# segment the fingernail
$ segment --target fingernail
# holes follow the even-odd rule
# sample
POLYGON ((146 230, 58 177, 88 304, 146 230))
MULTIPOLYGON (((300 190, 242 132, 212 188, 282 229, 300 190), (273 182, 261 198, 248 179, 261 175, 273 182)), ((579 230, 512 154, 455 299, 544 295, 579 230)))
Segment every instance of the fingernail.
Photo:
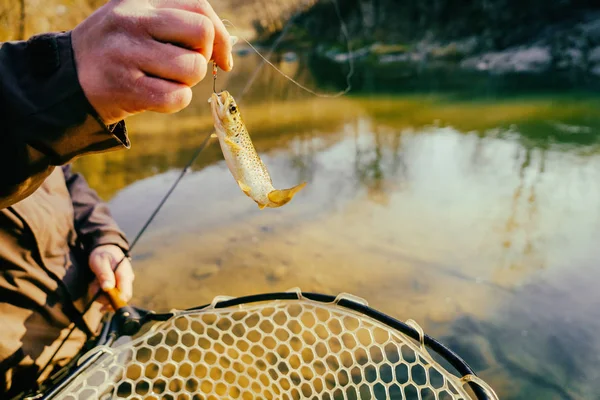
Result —
POLYGON ((231 69, 233 68, 233 57, 231 53, 230 52, 228 61, 229 69, 231 69))
POLYGON ((102 289, 106 291, 106 290, 114 288, 114 283, 111 281, 104 281, 102 284, 102 289))

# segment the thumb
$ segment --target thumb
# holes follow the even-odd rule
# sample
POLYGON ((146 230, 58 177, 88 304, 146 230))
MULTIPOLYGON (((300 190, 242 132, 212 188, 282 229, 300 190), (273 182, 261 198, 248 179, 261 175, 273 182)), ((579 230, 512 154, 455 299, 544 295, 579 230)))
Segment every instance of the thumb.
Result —
POLYGON ((96 276, 101 288, 105 290, 111 289, 115 287, 115 277, 111 267, 110 256, 105 253, 101 253, 94 256, 91 261, 90 267, 96 276))

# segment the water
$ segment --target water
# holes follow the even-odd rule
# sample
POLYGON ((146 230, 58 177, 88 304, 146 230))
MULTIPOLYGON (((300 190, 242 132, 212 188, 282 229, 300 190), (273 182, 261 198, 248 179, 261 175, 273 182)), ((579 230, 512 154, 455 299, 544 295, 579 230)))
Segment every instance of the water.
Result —
MULTIPOLYGON (((600 299, 598 295, 600 244, 600 98, 580 93, 497 95, 495 91, 466 96, 439 86, 394 96, 389 84, 377 94, 363 93, 336 99, 319 99, 305 94, 265 66, 239 104, 257 148, 279 189, 307 180, 309 185, 284 208, 261 210, 239 190, 224 163, 216 141, 211 144, 178 187, 135 250, 135 305, 161 311, 205 304, 218 294, 235 296, 292 289, 335 294, 346 291, 367 299, 371 306, 402 320, 414 319, 429 333, 459 353, 504 399, 596 399, 600 390, 600 299)), ((212 127, 207 101, 213 84, 208 80, 196 87, 194 103, 177 115, 148 114, 129 120, 132 150, 83 158, 75 165, 104 198, 109 200, 115 217, 130 237, 134 236, 212 127)), ((288 56, 277 65, 308 86, 331 92, 341 89, 326 78, 333 72, 288 56)), ((237 56, 235 72, 219 74, 218 89, 226 88, 239 97, 259 62, 255 56, 237 56)))

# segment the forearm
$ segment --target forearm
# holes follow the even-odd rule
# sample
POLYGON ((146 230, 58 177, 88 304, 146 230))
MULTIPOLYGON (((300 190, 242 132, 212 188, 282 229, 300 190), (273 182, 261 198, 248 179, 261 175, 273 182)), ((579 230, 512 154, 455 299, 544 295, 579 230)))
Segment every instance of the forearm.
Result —
POLYGON ((79 83, 71 43, 70 32, 37 36, 26 42, 11 42, 2 44, 0 48, 0 152, 0 166, 3 172, 0 176, 0 208, 7 207, 32 193, 43 181, 55 166, 63 165, 82 155, 115 149, 130 147, 123 121, 109 127, 104 125, 86 98, 79 83))
POLYGON ((119 247, 126 253, 129 251, 129 244, 124 233, 120 228, 112 216, 108 206, 87 183, 85 179, 81 174, 73 172, 70 165, 62 167, 65 177, 65 181, 71 197, 73 206, 75 228, 82 247, 85 252, 89 253, 95 248, 102 245, 113 244, 119 247))

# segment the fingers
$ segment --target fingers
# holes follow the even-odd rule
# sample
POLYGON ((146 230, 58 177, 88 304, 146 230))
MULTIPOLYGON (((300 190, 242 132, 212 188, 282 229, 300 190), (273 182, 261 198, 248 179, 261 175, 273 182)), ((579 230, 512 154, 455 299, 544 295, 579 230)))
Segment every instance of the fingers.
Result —
POLYGON ((90 267, 93 273, 95 274, 100 286, 104 290, 114 288, 116 284, 111 262, 112 256, 107 252, 100 252, 92 255, 90 262, 90 267))
MULTIPOLYGON (((120 248, 114 245, 104 245, 98 247, 91 252, 89 260, 89 264, 90 268, 97 278, 90 286, 90 295, 94 296, 101 287, 105 291, 116 287, 118 290, 122 299, 127 302, 132 298, 133 290, 133 283, 135 276, 130 261, 125 256, 120 248)), ((103 295, 97 299, 101 304, 105 305, 104 310, 108 309, 110 304, 103 295)))
POLYGON ((191 88, 183 84, 162 79, 150 76, 142 75, 136 81, 133 90, 133 97, 137 102, 134 108, 163 113, 174 113, 183 109, 189 105, 192 99, 192 93, 191 88))
POLYGON ((117 286, 121 294, 122 299, 127 302, 132 299, 133 291, 133 282, 135 277, 130 261, 127 259, 125 259, 115 273, 116 278, 117 286))
MULTIPOLYGON (((88 291, 88 295, 91 299, 92 298, 97 294, 99 290, 101 290, 100 286, 97 280, 94 280, 90 285, 88 291)), ((95 301, 107 307, 110 306, 110 302, 106 296, 99 296, 95 301)), ((103 311, 105 310, 104 308, 103 311)))
POLYGON ((147 75, 183 84, 189 87, 193 87, 205 77, 207 72, 207 62, 204 56, 198 52, 181 48, 170 44, 158 43, 153 43, 149 46, 143 46, 136 50, 135 49, 138 68, 147 75))
POLYGON ((213 52, 213 42, 215 38, 215 32, 213 24, 209 18, 203 15, 184 11, 176 9, 161 9, 153 11, 151 19, 151 23, 147 24, 146 28, 149 34, 154 38, 160 41, 174 43, 199 52, 204 56, 205 60, 209 60, 213 52))
POLYGON ((130 116, 146 111, 173 113, 185 108, 191 101, 191 87, 207 76, 208 62, 212 60, 224 71, 232 70, 231 52, 233 44, 225 26, 207 0, 120 0, 109 2, 79 24, 72 30, 72 44, 74 57, 77 65, 77 75, 85 96, 105 124, 111 124, 130 116), (139 51, 148 51, 142 57, 138 57, 139 51), (182 50, 176 53, 175 48, 182 50))
POLYGON ((145 74, 137 79, 133 93, 137 103, 134 109, 139 110, 146 110, 164 113, 175 113, 186 107, 191 102, 192 94, 190 87, 194 86, 206 76, 208 69, 207 61, 212 56, 215 33, 212 21, 207 17, 200 14, 173 8, 161 8, 151 12, 145 26, 148 33, 155 41, 144 42, 141 46, 133 47, 133 57, 136 61, 138 69, 145 74))
MULTIPOLYGON (((207 57, 207 60, 214 59, 218 66, 225 71, 230 71, 234 65, 231 57, 232 45, 230 41, 230 36, 225 26, 212 7, 206 0, 151 0, 150 2, 156 9, 163 9, 167 8, 183 10, 206 16, 212 22, 214 29, 214 45, 212 53, 212 57, 207 57)), ((177 25, 172 28, 177 30, 177 25)))

